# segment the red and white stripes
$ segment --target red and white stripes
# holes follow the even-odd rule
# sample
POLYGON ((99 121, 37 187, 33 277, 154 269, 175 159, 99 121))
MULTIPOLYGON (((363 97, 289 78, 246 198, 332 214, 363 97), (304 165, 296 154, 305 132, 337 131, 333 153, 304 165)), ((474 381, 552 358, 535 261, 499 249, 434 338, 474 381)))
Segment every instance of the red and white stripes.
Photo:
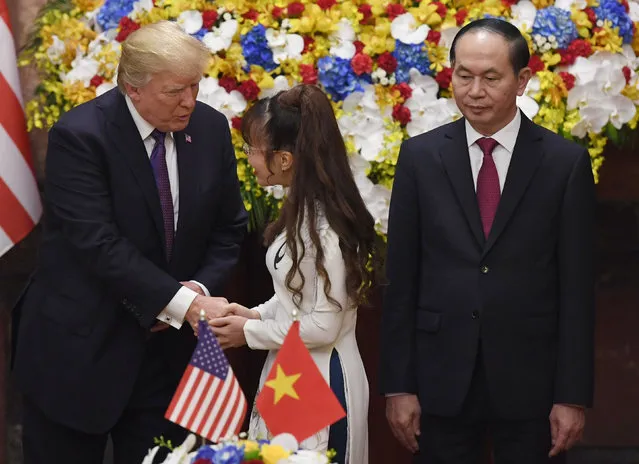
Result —
POLYGON ((25 237, 34 227, 42 215, 42 209, 34 171, 26 129, 13 37, 10 25, 8 11, 5 0, 0 0, 0 203, 0 256, 25 237))

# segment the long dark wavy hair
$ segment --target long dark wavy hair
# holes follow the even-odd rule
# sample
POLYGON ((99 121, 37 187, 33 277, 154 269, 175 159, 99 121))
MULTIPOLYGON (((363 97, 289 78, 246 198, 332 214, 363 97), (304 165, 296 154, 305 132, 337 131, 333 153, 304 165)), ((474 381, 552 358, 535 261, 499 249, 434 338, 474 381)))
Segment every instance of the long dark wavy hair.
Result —
POLYGON ((318 273, 324 280, 324 291, 329 301, 342 309, 341 304, 330 297, 331 281, 324 265, 324 253, 315 224, 318 216, 318 207, 322 209, 330 226, 339 238, 339 243, 346 268, 346 287, 349 298, 356 304, 364 302, 367 291, 373 283, 376 265, 378 239, 374 226, 374 220, 365 205, 353 177, 345 145, 337 124, 333 109, 327 97, 318 87, 311 85, 300 85, 257 102, 243 117, 241 131, 246 144, 265 150, 266 166, 270 168, 275 151, 289 151, 294 157, 292 181, 278 218, 266 228, 264 236, 266 245, 270 245, 279 234, 285 231, 287 247, 292 257, 293 265, 286 275, 286 284, 298 306, 302 300, 302 290, 305 280, 299 265, 307 252, 304 248, 298 249, 301 242, 302 226, 306 216, 309 226, 311 240, 316 253, 315 266, 318 273), (298 286, 293 283, 296 275, 300 276, 298 286))

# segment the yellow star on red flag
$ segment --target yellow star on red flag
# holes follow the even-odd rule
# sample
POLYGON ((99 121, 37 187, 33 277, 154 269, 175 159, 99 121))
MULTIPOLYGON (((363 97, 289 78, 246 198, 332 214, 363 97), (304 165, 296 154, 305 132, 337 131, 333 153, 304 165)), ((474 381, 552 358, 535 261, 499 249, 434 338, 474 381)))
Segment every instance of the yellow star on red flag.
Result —
POLYGON ((273 389, 274 391, 274 404, 277 404, 285 395, 295 399, 300 399, 294 387, 295 382, 301 377, 301 374, 295 374, 288 376, 285 373, 280 364, 277 364, 277 372, 275 378, 266 382, 265 385, 273 389))

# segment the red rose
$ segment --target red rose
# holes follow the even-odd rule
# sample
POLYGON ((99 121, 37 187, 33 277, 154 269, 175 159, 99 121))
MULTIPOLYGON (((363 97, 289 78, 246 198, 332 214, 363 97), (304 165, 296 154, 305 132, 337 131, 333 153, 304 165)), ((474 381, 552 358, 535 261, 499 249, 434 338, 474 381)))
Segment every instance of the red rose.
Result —
POLYGON ((140 25, 126 16, 120 19, 119 25, 120 29, 115 39, 119 42, 123 42, 131 33, 140 28, 140 25))
POLYGON ((305 7, 304 6, 301 2, 291 2, 287 7, 287 11, 289 16, 292 17, 297 17, 301 16, 304 11, 305 7))
POLYGON ((412 90, 410 86, 406 83, 401 83, 394 86, 394 89, 398 91, 404 101, 408 99, 412 96, 412 90))
POLYGON ((336 0, 317 0, 317 5, 323 10, 327 10, 329 9, 336 4, 336 0))
POLYGON ((398 104, 393 107, 392 115, 395 120, 399 121, 402 126, 404 126, 411 121, 411 113, 409 109, 402 105, 398 104))
POLYGON ((571 65, 575 63, 576 57, 573 53, 567 50, 559 50, 559 53, 561 57, 560 65, 571 65))
POLYGON ((358 40, 356 41, 354 41, 353 44, 354 45, 356 49, 356 53, 362 53, 364 48, 365 48, 365 44, 358 40))
POLYGON ((436 45, 438 44, 441 38, 441 33, 432 29, 428 31, 427 40, 428 41, 436 45))
POLYGON ((358 10, 363 16, 363 17, 360 21, 361 24, 365 24, 369 22, 369 21, 372 17, 372 10, 371 5, 367 4, 363 4, 359 6, 358 10))
POLYGON ((516 4, 517 4, 519 0, 501 0, 502 5, 503 5, 506 7, 511 7, 516 4))
POLYGON ((396 70, 397 66, 397 61, 393 55, 389 52, 384 52, 378 57, 377 62, 379 67, 383 69, 389 74, 391 74, 396 70))
POLYGON ((313 65, 307 64, 300 64, 300 73, 304 84, 316 84, 318 80, 317 70, 313 65))
POLYGON ((224 76, 220 78, 218 82, 219 86, 223 87, 227 92, 228 93, 234 90, 237 90, 238 86, 237 82, 236 82, 235 78, 230 77, 226 76, 224 76))
POLYGON ((91 79, 90 84, 90 85, 96 87, 96 88, 104 82, 104 78, 102 76, 96 75, 91 79))
POLYGON ((389 4, 386 9, 386 12, 388 16, 391 20, 395 19, 398 16, 405 13, 406 11, 403 5, 399 4, 389 4))
POLYGON ((441 89, 449 89, 452 79, 452 68, 446 67, 435 76, 435 79, 441 89))
POLYGON ((461 26, 463 25, 468 14, 468 12, 467 11, 462 9, 456 12, 455 17, 457 26, 461 26))
POLYGON ((278 19, 281 18, 284 12, 284 9, 277 6, 274 6, 271 12, 271 13, 273 17, 278 19))
POLYGON ((233 117, 231 121, 232 125, 233 128, 237 130, 241 130, 242 119, 239 117, 233 117))
POLYGON ((622 69, 626 81, 626 85, 630 83, 631 75, 632 71, 631 70, 628 66, 624 66, 622 69))
POLYGON ((597 20, 596 14, 592 8, 586 8, 585 11, 586 12, 590 22, 594 25, 593 26, 596 24, 597 20))
POLYGON ((629 5, 627 1, 628 0, 621 0, 620 4, 621 3, 624 6, 626 13, 629 13, 629 5))
POLYGON ((206 29, 211 29, 215 24, 218 18, 218 14, 217 11, 213 10, 206 10, 208 11, 204 11, 202 15, 203 19, 203 27, 206 29))
POLYGON ((593 54, 592 45, 587 40, 581 39, 575 39, 568 47, 568 49, 572 54, 586 58, 593 54))
POLYGON ((304 44, 304 48, 302 52, 302 53, 306 53, 313 50, 315 41, 312 37, 304 35, 303 38, 304 44))
POLYGON ((242 15, 243 18, 255 21, 257 21, 259 15, 258 11, 254 9, 250 9, 250 10, 242 15))
POLYGON ((212 464, 212 461, 208 459, 203 458, 199 458, 192 463, 195 464, 212 464))
POLYGON ((440 2, 432 2, 433 5, 437 6, 437 10, 436 11, 440 17, 444 18, 447 14, 447 10, 448 11, 445 5, 444 5, 440 2))
POLYGON ((567 72, 560 72, 559 75, 562 79, 565 85, 567 90, 571 90, 574 87, 575 83, 575 76, 567 72))
POLYGON ((241 83, 237 90, 241 93, 247 101, 251 101, 257 99, 258 95, 259 95, 260 89, 256 82, 250 79, 241 83))
POLYGON ((362 53, 358 53, 352 58, 351 62, 351 66, 356 75, 361 75, 367 73, 372 73, 373 61, 371 57, 367 55, 362 53))
POLYGON ((537 74, 536 73, 545 69, 545 64, 542 60, 538 55, 532 55, 529 60, 528 66, 531 70, 533 74, 537 74))

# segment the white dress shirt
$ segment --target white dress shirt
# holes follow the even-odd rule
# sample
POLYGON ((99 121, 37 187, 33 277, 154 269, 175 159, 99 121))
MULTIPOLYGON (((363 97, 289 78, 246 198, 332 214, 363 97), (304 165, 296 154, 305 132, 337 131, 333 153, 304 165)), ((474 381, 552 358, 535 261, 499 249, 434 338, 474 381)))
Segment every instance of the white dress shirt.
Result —
MULTIPOLYGON (((500 184, 500 191, 503 191, 506 178, 521 123, 521 115, 518 108, 515 116, 511 122, 490 137, 496 140, 498 144, 493 151, 492 155, 496 166, 500 184)), ((485 136, 476 131, 466 119, 465 124, 467 143, 470 159, 472 173, 475 189, 476 189, 478 175, 482 165, 484 156, 482 151, 476 142, 479 139, 485 136)))
MULTIPOLYGON (((165 322, 177 329, 181 327, 188 309, 198 293, 186 287, 182 286, 163 310, 157 317, 158 320, 165 322)), ((177 228, 179 213, 179 179, 177 163, 177 151, 174 138, 172 132, 167 132, 165 138, 166 162, 171 190, 174 214, 174 228, 177 228)), ((135 108, 130 98, 127 95, 125 98, 127 106, 143 141, 149 158, 156 143, 151 134, 155 128, 140 115, 135 108)), ((202 284, 196 281, 190 281, 197 284, 202 289, 206 296, 210 296, 208 289, 202 284)))

